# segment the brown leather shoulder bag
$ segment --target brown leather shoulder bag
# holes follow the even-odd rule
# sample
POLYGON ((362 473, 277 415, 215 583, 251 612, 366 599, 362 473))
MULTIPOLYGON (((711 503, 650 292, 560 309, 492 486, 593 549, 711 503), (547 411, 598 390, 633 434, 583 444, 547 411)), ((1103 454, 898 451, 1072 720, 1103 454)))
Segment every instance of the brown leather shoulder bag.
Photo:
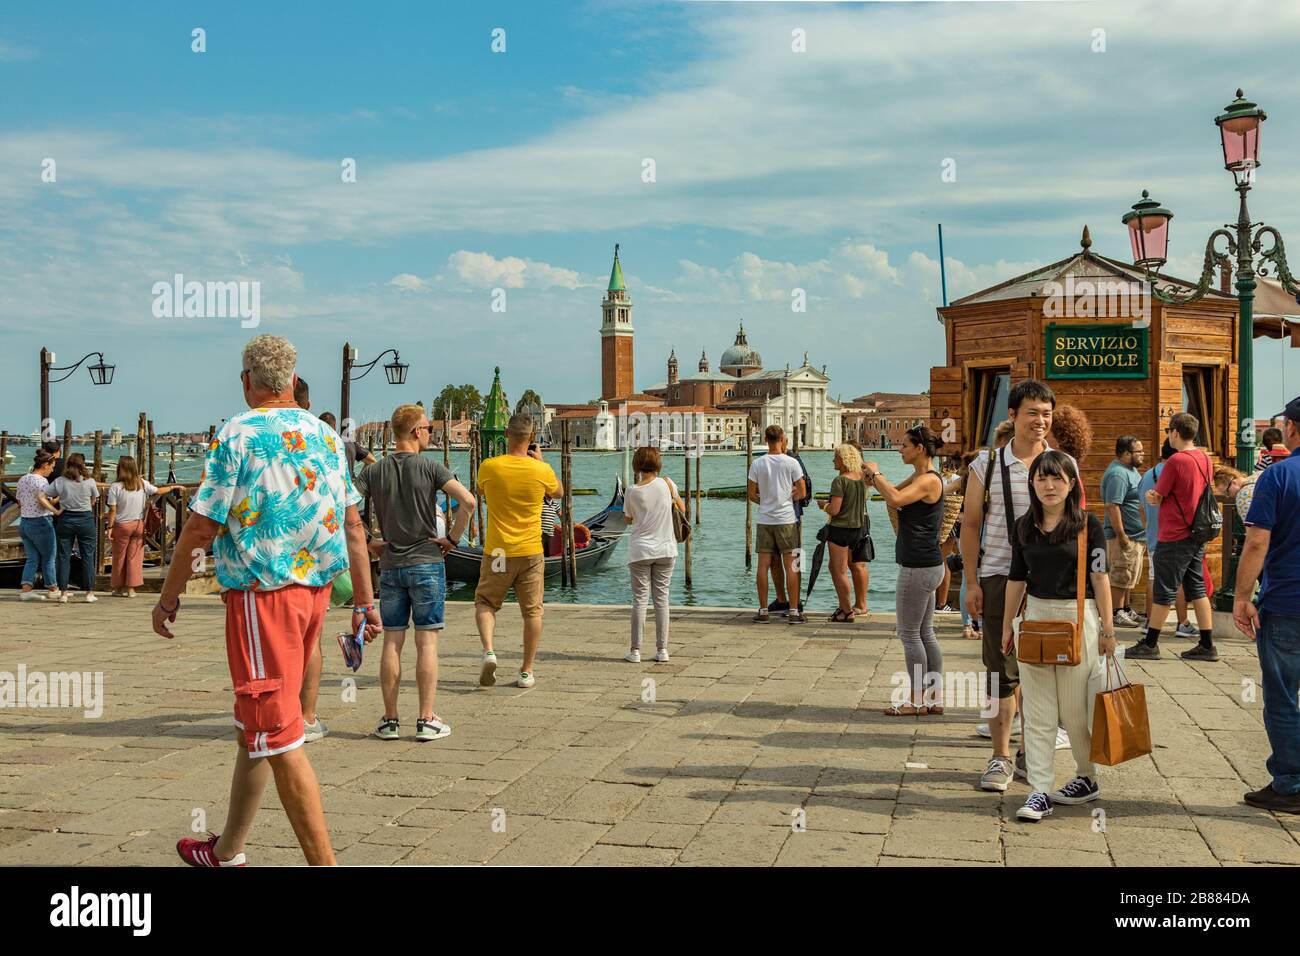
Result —
POLYGON ((1077 540, 1076 620, 1021 620, 1017 642, 1017 660, 1023 664, 1075 666, 1081 662, 1084 625, 1084 611, 1086 595, 1086 542, 1088 526, 1086 519, 1077 540))

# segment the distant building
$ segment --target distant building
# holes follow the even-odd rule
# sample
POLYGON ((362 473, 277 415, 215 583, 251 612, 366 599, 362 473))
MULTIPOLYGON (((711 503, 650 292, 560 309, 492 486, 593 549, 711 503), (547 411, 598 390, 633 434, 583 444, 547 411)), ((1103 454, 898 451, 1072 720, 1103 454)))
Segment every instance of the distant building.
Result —
POLYGON ((123 434, 120 426, 114 425, 111 430, 110 437, 110 445, 118 445, 122 443, 123 434))
POLYGON ((894 448, 900 444, 907 430, 927 423, 930 413, 929 397, 924 394, 874 392, 851 400, 844 408, 844 437, 856 441, 865 448, 894 448))

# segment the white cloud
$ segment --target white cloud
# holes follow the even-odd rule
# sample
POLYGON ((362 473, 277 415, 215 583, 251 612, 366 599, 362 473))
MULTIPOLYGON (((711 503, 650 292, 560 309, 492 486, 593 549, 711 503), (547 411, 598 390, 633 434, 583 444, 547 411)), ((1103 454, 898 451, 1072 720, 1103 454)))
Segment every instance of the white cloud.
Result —
POLYGON ((403 291, 416 292, 426 291, 428 287, 427 283, 419 277, 408 273, 401 273, 393 277, 388 281, 388 285, 403 291))
POLYGON ((575 290, 583 285, 576 271, 529 259, 510 256, 499 259, 489 253, 460 250, 449 256, 445 272, 472 287, 482 289, 498 287, 515 288, 531 287, 545 289, 555 287, 575 290))

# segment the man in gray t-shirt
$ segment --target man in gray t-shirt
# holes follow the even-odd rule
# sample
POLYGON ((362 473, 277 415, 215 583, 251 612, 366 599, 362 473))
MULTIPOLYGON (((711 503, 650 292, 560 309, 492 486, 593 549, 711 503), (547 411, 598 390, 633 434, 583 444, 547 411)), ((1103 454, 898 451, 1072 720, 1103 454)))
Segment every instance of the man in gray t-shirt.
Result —
POLYGON ((430 424, 421 405, 399 405, 391 419, 396 451, 361 470, 355 482, 360 493, 370 495, 384 540, 372 543, 372 549, 380 549, 380 612, 385 634, 380 673, 385 712, 373 736, 387 740, 400 737, 397 707, 401 673, 400 655, 408 627, 413 621, 417 647, 417 681, 420 708, 416 726, 416 740, 425 741, 447 736, 451 730, 433 711, 437 677, 437 632, 443 628, 446 584, 444 556, 460 539, 474 509, 474 496, 441 464, 420 452, 428 446, 430 424), (437 536, 439 490, 458 501, 447 537, 437 536))

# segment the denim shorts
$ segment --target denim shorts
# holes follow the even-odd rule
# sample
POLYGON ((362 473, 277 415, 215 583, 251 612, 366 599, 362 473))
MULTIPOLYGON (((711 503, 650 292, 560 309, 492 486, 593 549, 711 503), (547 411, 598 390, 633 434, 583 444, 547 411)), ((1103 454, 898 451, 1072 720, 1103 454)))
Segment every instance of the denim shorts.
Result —
POLYGON ((380 614, 384 630, 404 631, 412 621, 416 631, 442 629, 444 625, 444 610, 446 590, 445 565, 438 561, 397 568, 383 569, 380 576, 380 614))

